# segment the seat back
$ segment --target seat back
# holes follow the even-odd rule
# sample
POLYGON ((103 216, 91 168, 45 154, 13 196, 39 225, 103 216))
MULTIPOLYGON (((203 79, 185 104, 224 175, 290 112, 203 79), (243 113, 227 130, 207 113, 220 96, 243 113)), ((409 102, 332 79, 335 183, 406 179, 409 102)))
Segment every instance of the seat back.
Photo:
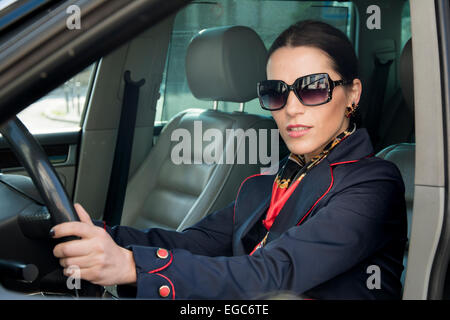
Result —
POLYGON ((404 142, 414 142, 414 96, 413 73, 412 46, 412 40, 409 38, 403 49, 400 57, 398 71, 400 83, 400 88, 384 104, 382 112, 382 118, 379 125, 378 134, 379 139, 378 144, 374 146, 376 151, 380 150, 391 145, 404 142))
MULTIPOLYGON (((411 116, 402 122, 392 124, 398 128, 390 132, 390 136, 386 136, 386 139, 391 139, 395 140, 402 139, 402 141, 408 140, 406 137, 414 134, 414 100, 412 58, 412 43, 410 38, 404 48, 401 57, 399 70, 402 99, 405 105, 403 109, 399 110, 398 114, 403 114, 407 113, 411 116)), ((415 159, 415 143, 396 143, 385 148, 378 153, 377 156, 390 161, 396 164, 400 171, 405 184, 405 195, 407 214, 408 230, 407 235, 410 240, 413 209, 414 191, 415 159)), ((403 263, 405 268, 401 280, 403 285, 405 279, 408 255, 409 239, 408 241, 404 255, 403 263)))
POLYGON ((408 253, 409 242, 411 231, 412 217, 413 211, 414 189, 415 159, 415 143, 402 143, 390 146, 384 149, 377 154, 376 156, 392 162, 396 164, 400 171, 405 185, 405 197, 407 213, 407 219, 408 227, 407 231, 408 241, 406 245, 403 262, 405 268, 401 280, 403 285, 405 279, 408 253))
MULTIPOLYGON (((122 224, 142 228, 156 227, 181 230, 195 223, 209 213, 224 207, 234 199, 241 182, 250 175, 260 172, 261 162, 249 164, 248 157, 250 145, 245 140, 239 145, 240 151, 246 154, 246 164, 233 163, 208 163, 201 157, 216 147, 223 150, 228 142, 221 139, 204 139, 208 130, 217 136, 226 137, 227 130, 269 130, 277 128, 273 118, 239 112, 228 113, 216 110, 189 109, 179 113, 171 119, 162 131, 155 145, 141 166, 130 180, 127 189, 122 220, 122 224), (183 142, 188 144, 187 150, 182 148, 183 142)), ((195 98, 211 101, 229 101, 243 103, 256 97, 256 83, 266 77, 265 70, 267 51, 262 41, 254 31, 246 27, 232 26, 203 30, 193 38, 189 46, 186 61, 186 72, 189 86, 195 98)), ((262 141, 270 146, 270 133, 262 141)))

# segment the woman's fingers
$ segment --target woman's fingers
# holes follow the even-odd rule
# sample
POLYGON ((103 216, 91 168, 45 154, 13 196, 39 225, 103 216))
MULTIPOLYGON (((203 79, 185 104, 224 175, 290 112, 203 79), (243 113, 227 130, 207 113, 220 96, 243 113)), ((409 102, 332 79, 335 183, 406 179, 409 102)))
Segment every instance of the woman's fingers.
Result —
POLYGON ((113 285, 114 283, 109 281, 105 281, 103 278, 102 274, 101 269, 96 266, 89 267, 83 268, 74 267, 72 266, 73 267, 64 268, 63 272, 65 276, 82 279, 89 281, 95 284, 102 285, 113 285))
POLYGON ((131 283, 136 282, 136 269, 133 257, 131 251, 118 246, 108 233, 104 229, 94 225, 89 215, 80 204, 76 203, 74 207, 81 221, 62 223, 53 227, 50 233, 54 238, 59 238, 69 236, 76 236, 82 238, 77 240, 73 240, 56 245, 53 251, 54 256, 60 259, 60 263, 64 268, 64 274, 70 276, 87 280, 97 284, 104 285, 131 283))
POLYGON ((69 236, 77 236, 83 238, 90 238, 96 235, 96 227, 83 222, 67 222, 56 225, 52 228, 51 233, 53 238, 59 238, 69 236))
POLYGON ((89 214, 87 212, 79 203, 75 203, 74 206, 75 209, 80 219, 80 221, 86 223, 90 225, 94 225, 91 219, 89 214))
POLYGON ((73 241, 64 242, 59 244, 54 247, 53 252, 54 256, 58 258, 74 257, 83 256, 89 255, 92 251, 92 244, 90 241, 82 240, 71 240, 73 241))
POLYGON ((92 256, 91 255, 87 255, 85 256, 79 256, 60 259, 60 262, 59 260, 61 266, 66 269, 77 268, 77 269, 90 268, 96 265, 97 263, 96 259, 92 256))
POLYGON ((67 236, 78 236, 83 238, 86 237, 92 237, 95 233, 95 226, 92 221, 89 215, 80 204, 76 203, 74 207, 81 221, 65 222, 57 225, 53 227, 50 231, 51 237, 55 238, 59 238, 67 236))
POLYGON ((62 223, 55 226, 51 229, 50 234, 53 238, 59 238, 69 236, 77 236, 83 238, 90 238, 96 236, 99 228, 94 225, 89 215, 80 204, 76 203, 74 207, 81 221, 68 222, 62 223))

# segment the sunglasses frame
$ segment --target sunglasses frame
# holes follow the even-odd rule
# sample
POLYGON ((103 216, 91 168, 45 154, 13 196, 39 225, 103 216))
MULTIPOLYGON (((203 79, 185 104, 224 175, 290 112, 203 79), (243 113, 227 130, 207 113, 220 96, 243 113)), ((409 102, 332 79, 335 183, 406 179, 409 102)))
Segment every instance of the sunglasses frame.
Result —
MULTIPOLYGON (((287 85, 284 81, 280 80, 264 80, 267 81, 278 81, 287 87, 287 96, 288 98, 290 91, 293 91, 298 100, 305 106, 317 106, 328 103, 332 98, 332 92, 334 88, 340 85, 346 85, 351 83, 353 81, 342 80, 344 79, 333 81, 328 73, 314 73, 316 74, 311 74, 300 77, 296 79, 292 85, 287 85), (295 89, 299 81, 302 81, 306 77, 314 76, 315 75, 326 75, 329 84, 328 92, 328 96, 326 101, 316 104, 308 104, 304 103, 300 97, 295 89)), ((260 93, 260 86, 265 81, 257 82, 257 92, 260 104, 263 109, 271 111, 276 111, 284 108, 287 103, 287 97, 286 99, 284 103, 281 107, 273 109, 274 108, 268 108, 264 106, 260 93)), ((318 81, 322 79, 318 79, 318 81)))

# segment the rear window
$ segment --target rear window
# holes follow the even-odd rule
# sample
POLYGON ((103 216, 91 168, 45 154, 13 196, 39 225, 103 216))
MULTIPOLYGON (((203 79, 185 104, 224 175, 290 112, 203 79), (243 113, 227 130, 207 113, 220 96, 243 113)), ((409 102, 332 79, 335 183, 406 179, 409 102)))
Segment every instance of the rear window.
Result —
MULTIPOLYGON (((352 2, 341 2, 333 1, 325 2, 326 5, 313 1, 304 1, 300 2, 267 0, 268 1, 250 0, 223 0, 219 1, 201 1, 193 2, 177 14, 175 21, 168 52, 166 65, 160 90, 161 95, 157 105, 156 122, 165 122, 177 113, 188 108, 212 108, 212 102, 197 100, 190 91, 187 82, 185 72, 185 58, 188 45, 192 37, 202 29, 213 27, 231 25, 242 25, 250 27, 258 33, 268 48, 276 37, 280 33, 294 22, 305 19, 313 19, 323 21, 333 25, 347 34, 351 41, 355 43, 355 10, 352 2)), ((270 115, 269 111, 261 110, 257 98, 245 104, 245 111, 251 113, 270 115)), ((240 109, 238 103, 219 102, 219 110, 230 112, 240 109)))

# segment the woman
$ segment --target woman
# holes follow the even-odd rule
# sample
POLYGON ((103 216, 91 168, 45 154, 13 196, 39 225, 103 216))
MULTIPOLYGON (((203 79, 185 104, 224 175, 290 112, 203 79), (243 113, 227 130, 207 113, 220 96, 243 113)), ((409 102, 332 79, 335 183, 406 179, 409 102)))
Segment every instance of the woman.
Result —
POLYGON ((81 221, 59 224, 50 231, 54 238, 75 235, 82 239, 59 244, 53 250, 68 276, 72 265, 78 266, 82 278, 101 285, 118 285, 135 284, 137 298, 226 299, 246 299, 283 291, 318 299, 351 299, 400 298, 401 288, 402 259, 406 240, 406 215, 403 181, 397 168, 390 162, 375 157, 366 129, 356 129, 355 114, 362 88, 357 72, 357 60, 351 44, 342 32, 324 23, 312 21, 304 21, 291 26, 278 37, 270 49, 267 67, 268 80, 258 83, 258 93, 262 107, 270 110, 291 153, 289 157, 283 160, 277 175, 257 175, 249 177, 242 183, 235 201, 227 207, 208 216, 192 227, 180 232, 157 229, 139 231, 129 227, 103 227, 95 225, 80 205, 74 205, 81 221))

